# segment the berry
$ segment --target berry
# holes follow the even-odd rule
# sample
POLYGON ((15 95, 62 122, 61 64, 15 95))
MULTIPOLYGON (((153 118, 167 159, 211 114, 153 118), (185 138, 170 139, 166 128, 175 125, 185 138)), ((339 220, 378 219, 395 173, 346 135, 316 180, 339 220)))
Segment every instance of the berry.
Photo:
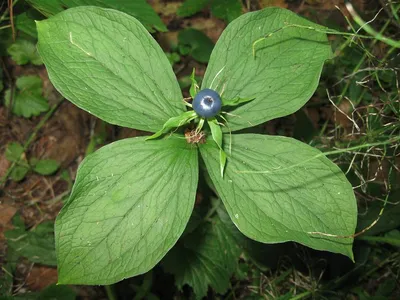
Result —
POLYGON ((222 102, 219 94, 215 91, 211 89, 204 89, 199 91, 195 97, 192 104, 194 111, 200 116, 206 118, 210 118, 216 116, 220 111, 222 106, 222 102))

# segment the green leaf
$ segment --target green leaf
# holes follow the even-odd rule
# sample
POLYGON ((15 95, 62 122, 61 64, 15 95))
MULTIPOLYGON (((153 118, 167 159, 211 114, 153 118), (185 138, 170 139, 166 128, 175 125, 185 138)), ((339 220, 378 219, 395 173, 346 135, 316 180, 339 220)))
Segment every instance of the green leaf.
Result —
POLYGON ((170 251, 162 262, 164 269, 175 276, 175 283, 180 290, 186 284, 190 285, 193 289, 197 299, 201 299, 207 295, 208 286, 211 286, 217 293, 224 294, 230 286, 230 279, 236 269, 240 251, 234 240, 227 229, 216 215, 211 223, 207 223, 198 227, 195 231, 187 235, 170 251))
POLYGON ((16 142, 12 142, 7 145, 7 148, 5 152, 6 159, 11 162, 15 162, 19 161, 21 157, 24 152, 24 149, 22 145, 16 142))
POLYGON ((230 22, 239 17, 242 13, 242 5, 240 0, 219 0, 215 1, 212 1, 211 10, 212 14, 216 17, 224 20, 229 23, 230 22))
POLYGON ((180 55, 176 52, 171 52, 173 53, 167 52, 165 54, 167 57, 169 61, 172 66, 176 63, 180 61, 180 55))
POLYGON ((251 259, 257 266, 262 268, 265 267, 276 268, 282 255, 290 255, 290 247, 287 247, 287 244, 266 244, 255 241, 247 237, 242 233, 238 229, 232 221, 228 213, 223 205, 219 205, 216 210, 220 219, 234 240, 237 246, 241 248, 244 256, 251 259))
POLYGON ((8 47, 7 52, 18 65, 23 65, 29 63, 31 63, 35 65, 39 65, 43 64, 43 63, 40 57, 37 52, 37 50, 34 44, 26 40, 18 40, 10 46, 8 47))
MULTIPOLYGON (((15 271, 17 263, 18 258, 18 254, 17 254, 13 251, 11 249, 7 249, 7 256, 5 257, 5 261, 2 266, 3 275, 0 278, 0 295, 10 295, 12 294, 13 286, 13 275, 15 271)), ((2 299, 1 296, 0 299, 2 299)))
POLYGON ((75 291, 70 288, 72 287, 67 286, 52 284, 40 292, 37 299, 40 300, 74 300, 76 299, 76 295, 75 291))
POLYGON ((257 125, 266 121, 293 113, 305 104, 316 90, 323 65, 325 60, 331 57, 331 49, 325 34, 302 28, 292 27, 281 29, 289 23, 316 27, 317 25, 302 18, 287 10, 279 8, 267 8, 260 11, 245 14, 230 23, 222 34, 213 51, 202 85, 202 89, 207 88, 213 89, 220 93, 224 91, 223 98, 227 99, 255 97, 254 100, 231 111, 231 115, 227 116, 230 129, 234 131, 257 125), (253 43, 264 36, 275 31, 273 35, 257 43, 255 58, 252 52, 253 43))
POLYGON ((12 180, 17 182, 23 180, 28 172, 29 170, 29 168, 25 166, 15 166, 10 175, 12 180))
POLYGON ((189 123, 196 118, 197 118, 197 115, 195 111, 191 110, 183 113, 179 116, 173 117, 168 120, 163 126, 162 129, 161 129, 152 135, 146 138, 146 140, 149 140, 154 139, 159 137, 163 134, 174 128, 176 128, 184 125, 189 123))
POLYGON ((353 238, 345 238, 324 236, 315 232, 333 235, 349 236, 353 234, 356 226, 357 212, 356 202, 352 188, 341 170, 318 150, 291 138, 250 134, 232 135, 232 153, 226 166, 223 179, 219 173, 219 149, 213 141, 200 145, 200 150, 208 171, 219 195, 223 201, 232 220, 241 232, 254 240, 266 243, 275 243, 289 241, 294 241, 318 250, 325 250, 346 255, 353 259, 352 248, 353 238))
POLYGON ((36 173, 38 173, 42 175, 50 175, 57 171, 60 166, 58 162, 54 160, 50 159, 46 159, 44 160, 39 160, 35 165, 33 169, 36 173))
POLYGON ((109 8, 121 11, 130 15, 138 19, 148 30, 152 30, 153 26, 157 30, 162 32, 169 31, 158 15, 153 9, 151 5, 145 0, 117 0, 119 1, 111 0, 61 0, 62 4, 68 8, 80 6, 96 6, 105 8, 109 8))
POLYGON ((56 245, 58 261, 59 284, 110 284, 126 278, 144 273, 153 268, 176 242, 184 230, 193 209, 198 179, 198 165, 197 150, 187 143, 183 137, 171 136, 164 140, 145 141, 144 137, 121 140, 106 146, 87 157, 80 166, 72 193, 56 220, 56 245))
POLYGON ((192 28, 191 28, 180 31, 178 37, 179 45, 182 46, 189 47, 189 52, 192 57, 196 60, 203 63, 207 63, 209 60, 212 51, 214 47, 214 44, 210 38, 202 32, 192 28))
POLYGON ((145 29, 141 23, 134 18, 121 12, 95 7, 77 7, 65 11, 47 20, 37 22, 39 41, 38 48, 48 71, 50 79, 54 85, 62 95, 81 108, 109 123, 132 128, 154 132, 158 131, 168 119, 185 111, 181 93, 178 83, 167 58, 158 44, 145 29))
POLYGON ((34 20, 28 16, 26 12, 23 13, 18 15, 15 20, 15 25, 17 29, 23 32, 36 39, 37 39, 37 35, 36 26, 34 20))
POLYGON ((192 99, 194 99, 199 90, 199 86, 197 81, 196 78, 195 73, 195 69, 194 67, 192 73, 190 77, 191 83, 189 92, 192 99))
POLYGON ((181 17, 187 17, 192 15, 200 11, 206 7, 209 4, 210 0, 186 0, 178 9, 177 11, 177 15, 181 17))
POLYGON ((232 99, 222 99, 223 105, 224 106, 236 106, 244 103, 249 102, 255 99, 255 97, 248 97, 246 98, 236 97, 232 99))
MULTIPOLYGON (((46 99, 42 97, 42 80, 37 76, 24 76, 18 78, 16 82, 16 86, 17 88, 14 94, 12 105, 12 112, 18 116, 22 116, 28 118, 33 116, 37 116, 41 113, 46 111, 50 108, 46 99)), ((11 94, 11 90, 7 90, 5 96, 6 102, 6 106, 10 105, 11 94)))
POLYGON ((216 119, 214 118, 215 119, 211 119, 207 120, 208 124, 210 128, 213 140, 214 140, 218 147, 220 152, 220 169, 221 177, 223 177, 225 164, 227 159, 226 154, 223 149, 223 136, 221 128, 216 119))
POLYGON ((17 182, 25 178, 26 175, 29 170, 29 166, 28 165, 24 165, 24 161, 25 157, 23 157, 24 151, 23 146, 20 144, 16 142, 12 142, 7 145, 7 148, 5 152, 6 159, 11 162, 19 162, 22 164, 20 165, 15 166, 10 175, 12 180, 17 182))
POLYGON ((45 0, 26 0, 29 4, 44 15, 44 16, 49 17, 63 11, 62 2, 61 0, 51 0, 53 1, 45 0))
MULTIPOLYGON (((25 257, 29 260, 33 262, 52 266, 56 266, 56 258, 54 246, 53 222, 40 223, 33 231, 25 231, 24 226, 16 227, 15 229, 5 232, 8 247, 21 256, 25 257)), ((18 215, 16 218, 20 218, 18 215)))
POLYGON ((26 175, 29 171, 29 168, 25 166, 15 166, 12 170, 10 174, 10 177, 13 181, 18 182, 24 179, 26 175))

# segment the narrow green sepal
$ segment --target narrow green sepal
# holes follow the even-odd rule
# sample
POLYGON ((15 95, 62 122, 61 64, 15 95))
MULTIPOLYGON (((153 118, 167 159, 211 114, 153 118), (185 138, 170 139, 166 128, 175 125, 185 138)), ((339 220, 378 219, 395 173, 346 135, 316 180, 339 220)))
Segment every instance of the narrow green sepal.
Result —
POLYGON ((186 111, 179 116, 173 117, 168 120, 163 126, 162 129, 161 129, 152 135, 146 138, 146 140, 156 139, 156 138, 160 137, 160 136, 173 128, 176 128, 189 123, 197 117, 197 115, 195 111, 186 111))
POLYGON ((210 128, 213 139, 219 148, 220 150, 220 167, 221 177, 223 177, 225 167, 227 158, 225 151, 224 151, 222 146, 223 138, 223 134, 220 126, 215 118, 207 120, 210 128))
POLYGON ((191 86, 189 91, 192 98, 194 99, 199 90, 199 86, 195 78, 195 69, 194 67, 192 73, 190 77, 191 81, 191 86))

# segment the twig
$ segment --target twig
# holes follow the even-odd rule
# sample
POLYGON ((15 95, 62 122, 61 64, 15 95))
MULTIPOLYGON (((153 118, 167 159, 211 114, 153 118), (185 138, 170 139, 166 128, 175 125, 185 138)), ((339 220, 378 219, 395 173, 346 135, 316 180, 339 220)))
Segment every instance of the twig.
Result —
POLYGON ((8 6, 9 10, 10 18, 12 32, 12 36, 14 43, 16 39, 15 25, 14 27, 14 24, 13 9, 14 3, 13 5, 13 0, 8 0, 8 6))

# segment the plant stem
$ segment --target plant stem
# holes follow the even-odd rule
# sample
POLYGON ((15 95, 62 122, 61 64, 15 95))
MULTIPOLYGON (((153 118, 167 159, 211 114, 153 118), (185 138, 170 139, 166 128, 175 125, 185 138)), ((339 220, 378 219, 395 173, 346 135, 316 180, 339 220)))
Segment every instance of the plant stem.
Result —
POLYGON ((356 239, 361 240, 374 243, 386 243, 395 246, 399 247, 400 245, 400 240, 395 238, 382 237, 376 236, 361 236, 356 239))
POLYGON ((0 30, 6 29, 11 27, 11 25, 3 25, 5 26, 0 26, 0 30))
POLYGON ((354 21, 365 31, 376 39, 389 45, 398 48, 400 48, 400 41, 396 41, 390 38, 384 36, 379 32, 376 31, 366 22, 357 14, 352 5, 350 2, 346 2, 346 7, 349 12, 352 16, 354 21))
POLYGON ((115 293, 113 285, 105 285, 104 287, 106 291, 107 296, 109 300, 117 300, 117 297, 115 293))
POLYGON ((305 292, 300 294, 290 299, 295 300, 297 300, 302 299, 306 297, 311 296, 309 295, 313 292, 309 291, 307 291, 305 292))

